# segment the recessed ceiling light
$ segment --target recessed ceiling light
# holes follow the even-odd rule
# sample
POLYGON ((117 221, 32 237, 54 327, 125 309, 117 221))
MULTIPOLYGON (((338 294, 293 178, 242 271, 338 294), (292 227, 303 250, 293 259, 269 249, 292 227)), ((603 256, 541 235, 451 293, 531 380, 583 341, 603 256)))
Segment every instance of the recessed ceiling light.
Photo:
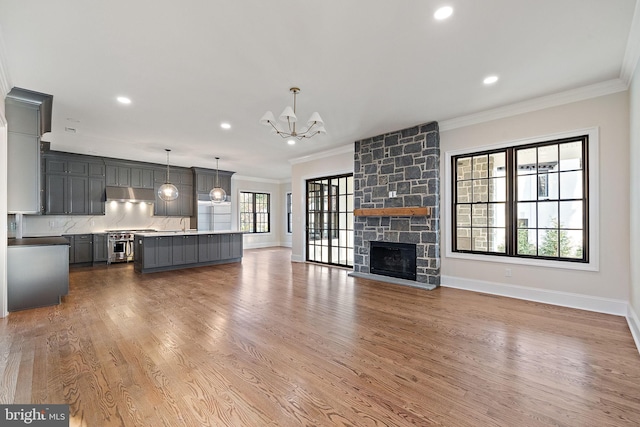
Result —
POLYGON ((443 20, 448 18, 452 15, 453 11, 453 8, 449 6, 445 6, 436 10, 434 14, 434 18, 438 20, 443 20))
POLYGON ((224 129, 230 129, 231 127, 230 123, 226 122, 224 122, 220 124, 220 127, 224 129))
POLYGON ((484 84, 486 85, 490 85, 496 83, 498 80, 498 76, 494 75, 490 75, 492 76, 487 76, 483 81, 484 84))
POLYGON ((296 143, 297 142, 293 139, 290 139, 286 142, 290 145, 295 145, 296 143))
POLYGON ((123 104, 131 104, 131 102, 132 102, 130 98, 122 96, 118 96, 120 97, 117 97, 117 101, 123 104))

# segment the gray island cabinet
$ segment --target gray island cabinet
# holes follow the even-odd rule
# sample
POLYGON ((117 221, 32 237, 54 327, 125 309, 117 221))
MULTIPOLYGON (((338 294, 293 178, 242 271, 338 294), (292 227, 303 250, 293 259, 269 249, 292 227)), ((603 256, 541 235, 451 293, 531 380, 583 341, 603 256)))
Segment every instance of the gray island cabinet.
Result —
POLYGON ((135 234, 134 239, 135 248, 134 253, 134 270, 139 273, 148 273, 219 264, 237 262, 241 262, 243 254, 243 232, 181 231, 169 232, 159 232, 135 234))

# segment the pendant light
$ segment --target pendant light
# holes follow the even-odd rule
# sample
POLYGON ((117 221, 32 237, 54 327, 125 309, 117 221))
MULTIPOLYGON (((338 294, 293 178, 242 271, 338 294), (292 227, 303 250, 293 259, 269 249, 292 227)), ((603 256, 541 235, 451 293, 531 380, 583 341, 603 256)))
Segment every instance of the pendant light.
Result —
POLYGON ((210 191, 209 196, 213 203, 220 203, 226 201, 226 193, 224 189, 220 187, 219 182, 219 170, 218 165, 219 157, 215 157, 216 161, 216 180, 215 187, 210 191))
POLYGON ((166 182, 158 188, 158 197, 164 201, 172 201, 177 199, 179 195, 178 190, 176 186, 170 183, 169 174, 169 155, 170 149, 164 149, 167 153, 167 171, 166 182))

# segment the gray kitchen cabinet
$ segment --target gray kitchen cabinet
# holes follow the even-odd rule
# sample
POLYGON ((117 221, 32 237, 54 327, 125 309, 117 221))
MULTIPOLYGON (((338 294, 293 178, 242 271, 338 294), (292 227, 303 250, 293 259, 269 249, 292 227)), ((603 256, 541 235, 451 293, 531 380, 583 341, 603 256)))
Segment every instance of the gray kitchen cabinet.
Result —
POLYGON ((230 245, 230 258, 241 258, 243 255, 243 234, 231 234, 229 243, 230 245))
POLYGON ((6 175, 11 183, 7 187, 6 204, 8 213, 41 213, 41 191, 42 179, 40 141, 40 136, 44 133, 50 131, 52 96, 15 87, 9 91, 4 100, 5 114, 7 125, 7 139, 6 152, 7 156, 6 175))
POLYGON ((205 235, 199 235, 198 256, 199 262, 206 262, 221 260, 220 241, 222 235, 218 234, 209 234, 205 235))
POLYGON ((88 214, 89 202, 88 204, 89 186, 89 182, 87 177, 79 176, 52 174, 47 174, 45 182, 45 214, 50 214, 84 215, 88 214))
POLYGON ((93 235, 93 263, 99 263, 108 261, 108 233, 98 233, 93 235))
POLYGON ((105 189, 105 181, 104 177, 100 178, 89 177, 88 182, 88 209, 87 214, 92 215, 105 215, 105 202, 106 198, 105 189))
POLYGON ((75 235, 64 235, 66 236, 61 236, 64 237, 69 243, 69 264, 71 264, 75 263, 75 243, 74 245, 75 239, 75 235))
POLYGON ((107 164, 106 167, 106 186, 127 187, 131 187, 131 168, 127 166, 122 166, 107 164))
MULTIPOLYGON (((197 168, 193 168, 195 177, 194 176, 196 192, 202 194, 206 193, 207 195, 216 185, 216 171, 214 170, 197 168)), ((235 173, 233 172, 220 170, 218 173, 218 183, 225 191, 229 195, 231 191, 231 176, 235 173)))
POLYGON ((154 188, 154 172, 152 169, 132 167, 131 170, 131 187, 136 188, 154 188))
POLYGON ((87 161, 72 160, 67 158, 55 156, 57 157, 47 157, 45 160, 45 174, 62 174, 84 176, 88 176, 89 172, 89 165, 87 161))
POLYGON ((172 248, 173 260, 172 265, 192 264, 198 262, 198 236, 191 235, 172 236, 172 248))
POLYGON ((193 215, 193 190, 191 185, 179 184, 175 184, 178 190, 179 195, 177 199, 172 201, 164 201, 157 196, 158 189, 163 183, 156 181, 154 189, 156 196, 156 200, 154 206, 154 216, 172 216, 189 217, 193 215))
POLYGON ((170 266, 172 265, 172 240, 173 236, 161 236, 157 237, 144 237, 142 244, 137 246, 136 251, 142 246, 142 258, 141 260, 145 268, 156 268, 170 266))
POLYGON ((78 234, 74 236, 74 263, 78 264, 81 263, 89 263, 93 262, 93 234, 78 234))
POLYGON ((89 163, 88 166, 88 175, 91 177, 102 177, 102 179, 105 179, 106 173, 106 165, 103 163, 89 163))

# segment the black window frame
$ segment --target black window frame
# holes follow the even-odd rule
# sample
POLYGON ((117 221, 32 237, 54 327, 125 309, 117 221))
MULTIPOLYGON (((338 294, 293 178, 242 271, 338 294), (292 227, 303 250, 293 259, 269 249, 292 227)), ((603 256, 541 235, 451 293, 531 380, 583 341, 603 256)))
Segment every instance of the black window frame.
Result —
POLYGON ((271 193, 245 191, 241 191, 239 201, 239 227, 244 233, 259 234, 265 234, 271 232, 271 193), (258 212, 257 206, 258 204, 257 200, 259 196, 266 196, 267 200, 266 204, 267 212, 258 212), (245 195, 251 195, 251 211, 243 211, 243 206, 244 202, 243 199, 245 195), (250 230, 243 230, 243 215, 251 215, 250 230), (266 231, 257 231, 259 223, 268 225, 266 231), (258 220, 258 214, 267 214, 267 222, 258 220))
MULTIPOLYGON (((471 151, 451 156, 451 218, 451 237, 452 252, 456 253, 527 259, 532 259, 587 264, 589 263, 589 235, 590 231, 589 214, 589 135, 585 134, 577 136, 548 140, 479 151, 471 151), (548 182, 548 175, 545 171, 540 172, 544 166, 540 163, 540 168, 535 173, 537 184, 537 198, 531 203, 538 203, 550 200, 560 203, 566 201, 582 201, 582 241, 581 258, 563 256, 559 247, 557 256, 540 255, 540 243, 536 247, 536 255, 518 253, 518 232, 524 229, 530 230, 543 231, 555 229, 536 226, 529 229, 526 222, 518 221, 518 168, 516 162, 517 152, 526 149, 557 145, 573 142, 582 142, 581 158, 582 162, 580 168, 568 172, 582 170, 582 198, 563 198, 559 192, 557 199, 549 199, 548 182), (505 252, 499 252, 458 248, 458 206, 463 205, 473 206, 477 203, 473 201, 462 203, 458 202, 458 172, 457 163, 459 159, 472 158, 482 156, 487 156, 497 153, 505 153, 506 198, 505 203, 505 252), (541 191, 540 177, 545 177, 545 189, 541 191)), ((571 229, 558 226, 559 240, 563 231, 571 229)), ((488 205, 492 202, 476 202, 488 205)), ((563 191, 558 183, 558 192, 563 191)), ((470 181, 482 179, 472 177, 470 181)), ((560 241, 558 247, 562 246, 560 241)))
POLYGON ((292 234, 292 192, 287 192, 286 195, 286 202, 287 224, 287 232, 288 234, 292 234))

